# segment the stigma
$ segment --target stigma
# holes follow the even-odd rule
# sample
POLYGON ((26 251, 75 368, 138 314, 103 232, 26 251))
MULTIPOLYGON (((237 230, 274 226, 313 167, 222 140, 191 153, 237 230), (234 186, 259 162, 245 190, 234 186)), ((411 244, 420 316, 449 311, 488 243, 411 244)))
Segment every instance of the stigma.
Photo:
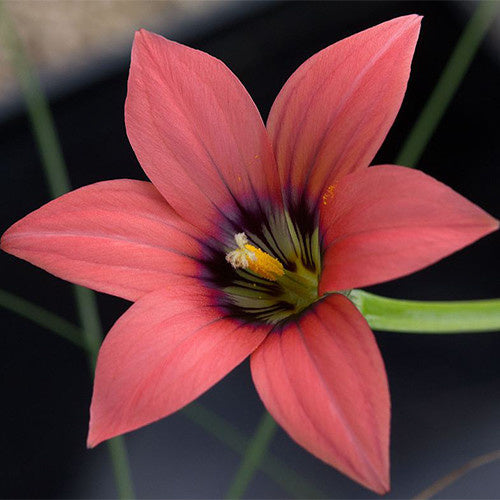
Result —
POLYGON ((271 281, 275 281, 285 274, 284 268, 280 261, 258 248, 248 243, 248 239, 245 232, 234 234, 237 249, 231 251, 226 254, 226 260, 234 269, 246 269, 261 277, 271 281))

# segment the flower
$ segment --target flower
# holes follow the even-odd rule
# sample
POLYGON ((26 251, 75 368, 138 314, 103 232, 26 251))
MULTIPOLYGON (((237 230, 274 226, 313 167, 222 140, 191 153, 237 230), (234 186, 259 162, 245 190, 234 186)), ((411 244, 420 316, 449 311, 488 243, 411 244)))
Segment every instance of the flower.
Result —
POLYGON ((2 237, 1 248, 67 280, 135 302, 113 327, 102 344, 97 364, 88 440, 89 446, 157 420, 187 405, 250 355, 252 375, 260 397, 274 418, 294 439, 313 454, 374 491, 383 493, 389 490, 389 393, 384 366, 371 329, 346 294, 348 290, 393 279, 423 268, 498 228, 498 223, 486 213, 444 185, 418 171, 391 165, 368 167, 394 120, 404 96, 421 17, 413 15, 392 20, 343 40, 314 55, 290 77, 276 99, 265 127, 253 102, 235 76, 217 59, 143 30, 138 32, 134 43, 125 111, 128 136, 138 159, 152 183, 130 180, 105 181, 78 189, 51 202, 14 224, 2 237))

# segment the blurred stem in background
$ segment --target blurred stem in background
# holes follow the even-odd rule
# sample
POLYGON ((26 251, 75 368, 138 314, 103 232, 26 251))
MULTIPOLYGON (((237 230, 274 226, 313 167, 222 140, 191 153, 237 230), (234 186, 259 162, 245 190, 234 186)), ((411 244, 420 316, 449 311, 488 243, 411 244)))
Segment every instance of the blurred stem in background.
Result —
MULTIPOLYGON (((36 140, 48 186, 52 197, 58 197, 71 189, 67 170, 49 106, 42 91, 39 80, 33 70, 19 38, 2 1, 0 0, 0 15, 2 31, 11 55, 11 60, 21 86, 34 136, 36 140)), ((83 339, 87 352, 92 373, 94 372, 96 362, 99 349, 103 336, 95 295, 90 289, 72 285, 78 310, 79 319, 83 329, 83 339)), ((134 490, 125 445, 124 438, 120 436, 108 441, 108 445, 114 472, 117 489, 120 498, 135 498, 134 490)), ((22 307, 22 303, 17 304, 22 307)))
POLYGON ((87 346, 83 339, 83 332, 77 326, 53 313, 16 295, 4 290, 0 290, 0 306, 18 315, 34 322, 39 325, 73 343, 79 347, 87 350, 87 346))
POLYGON ((500 7, 500 2, 496 0, 482 0, 477 6, 475 11, 462 33, 455 47, 432 92, 402 147, 396 159, 395 164, 415 167, 419 160, 466 73, 482 41, 493 22, 500 7))
POLYGON ((473 470, 493 462, 500 459, 500 449, 492 452, 482 455, 473 459, 435 482, 430 486, 415 496, 412 500, 428 500, 473 470))
MULTIPOLYGON (((401 301, 380 297, 355 289, 356 304, 372 328, 404 332, 430 332, 433 327, 435 333, 466 331, 497 330, 500 326, 500 300, 457 302, 448 304, 401 301), (460 320, 467 327, 460 329, 460 320)), ((414 167, 418 162, 468 69, 500 6, 500 2, 482 0, 465 27, 432 93, 410 132, 396 160, 396 164, 414 167)), ((235 499, 241 498, 245 490, 242 485, 248 485, 258 466, 258 460, 252 457, 263 456, 272 439, 261 439, 261 429, 259 425, 250 443, 228 491, 228 496, 235 499)))
MULTIPOLYGON (((244 455, 249 448, 256 448, 247 437, 242 435, 232 424, 201 404, 195 401, 182 410, 183 414, 192 421, 216 437, 228 447, 240 455, 244 455)), ((259 469, 284 489, 291 497, 300 499, 309 498, 328 498, 327 494, 318 489, 316 485, 311 484, 270 453, 261 447, 264 452, 257 464, 259 469)), ((260 430, 255 434, 264 434, 265 438, 270 438, 276 428, 274 424, 261 420, 260 430)), ((257 440, 254 435, 252 441, 257 440)), ((247 478, 251 479, 252 475, 247 478)))
POLYGON ((271 415, 266 410, 263 414, 252 439, 248 445, 242 461, 233 479, 226 495, 227 499, 237 498, 241 498, 248 486, 253 476, 265 454, 268 447, 277 429, 277 425, 271 415))

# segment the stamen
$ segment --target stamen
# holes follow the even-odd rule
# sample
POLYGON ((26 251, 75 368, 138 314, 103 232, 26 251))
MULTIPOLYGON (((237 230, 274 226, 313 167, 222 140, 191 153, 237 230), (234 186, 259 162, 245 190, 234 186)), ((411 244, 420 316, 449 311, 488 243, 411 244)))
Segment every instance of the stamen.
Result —
POLYGON ((234 236, 238 248, 226 254, 226 261, 232 265, 235 269, 239 268, 248 269, 259 276, 271 281, 275 281, 286 273, 280 261, 258 248, 248 243, 248 239, 245 233, 239 233, 234 236))

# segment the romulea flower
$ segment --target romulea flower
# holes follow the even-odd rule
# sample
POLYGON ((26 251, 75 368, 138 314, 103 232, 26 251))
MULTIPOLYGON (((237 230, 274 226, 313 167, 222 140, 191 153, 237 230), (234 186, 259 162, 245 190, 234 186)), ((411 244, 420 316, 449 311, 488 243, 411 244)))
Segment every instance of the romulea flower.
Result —
POLYGON ((266 127, 245 88, 221 61, 141 29, 134 42, 125 110, 127 134, 139 161, 152 183, 125 179, 100 182, 63 195, 13 225, 2 237, 1 248, 64 279, 135 302, 113 327, 103 342, 97 364, 88 440, 89 447, 167 416, 195 399, 250 355, 252 376, 258 392, 269 412, 294 440, 322 460, 380 494, 389 490, 389 447, 390 399, 384 365, 369 325, 348 298, 348 290, 401 277, 429 265, 498 228, 497 221, 446 186, 420 172, 396 165, 369 166, 392 124, 404 97, 421 17, 412 15, 388 21, 327 47, 306 61, 287 81, 273 104, 266 127))

